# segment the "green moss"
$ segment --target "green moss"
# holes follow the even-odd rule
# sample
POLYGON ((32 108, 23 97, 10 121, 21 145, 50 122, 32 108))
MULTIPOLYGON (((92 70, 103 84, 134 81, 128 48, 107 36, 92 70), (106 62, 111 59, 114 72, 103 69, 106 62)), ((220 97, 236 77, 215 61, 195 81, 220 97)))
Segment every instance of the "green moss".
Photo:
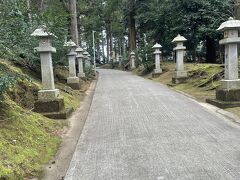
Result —
POLYGON ((66 107, 74 107, 72 108, 77 109, 80 105, 80 96, 76 95, 75 96, 65 92, 61 91, 61 96, 65 97, 64 98, 64 100, 66 107))
POLYGON ((2 105, 1 110, 0 137, 0 179, 19 179, 35 177, 39 177, 42 171, 42 164, 46 164, 54 155, 60 142, 60 137, 56 135, 58 129, 62 128, 63 124, 62 122, 53 121, 46 118, 36 113, 28 112, 20 107, 14 102, 7 98, 4 105, 2 105))
MULTIPOLYGON (((161 66, 163 70, 163 74, 160 77, 156 78, 152 78, 151 73, 148 74, 144 76, 146 78, 154 80, 152 81, 160 82, 166 85, 170 85, 173 89, 184 92, 191 95, 195 97, 199 100, 204 102, 206 98, 214 98, 215 96, 215 90, 220 84, 220 79, 222 79, 223 71, 223 67, 220 66, 222 65, 212 64, 192 64, 188 63, 184 65, 188 73, 189 78, 186 83, 182 84, 178 84, 176 85, 172 84, 172 78, 174 75, 175 67, 175 63, 171 62, 163 62, 161 66)), ((143 71, 142 67, 139 67, 141 68, 135 71, 143 71)))
MULTIPOLYGON (((29 179, 37 177, 41 178, 42 170, 43 165, 48 163, 56 153, 59 144, 61 140, 60 135, 62 127, 67 125, 67 121, 57 121, 51 120, 37 113, 30 111, 32 108, 37 98, 37 93, 40 88, 41 90, 41 81, 38 76, 38 73, 26 69, 22 69, 7 61, 3 60, 0 63, 0 75, 4 75, 9 74, 18 77, 27 77, 25 78, 18 78, 15 85, 11 86, 5 95, 5 101, 0 106, 0 179, 29 179)), ((59 82, 60 78, 58 76, 57 80, 56 87, 61 90, 61 96, 63 96, 67 107, 74 107, 75 110, 79 107, 80 103, 84 96, 84 93, 79 91, 74 91, 65 84, 59 82)), ((83 82, 83 92, 87 89, 89 82, 83 82)), ((66 74, 66 68, 63 68, 64 72, 66 74)))

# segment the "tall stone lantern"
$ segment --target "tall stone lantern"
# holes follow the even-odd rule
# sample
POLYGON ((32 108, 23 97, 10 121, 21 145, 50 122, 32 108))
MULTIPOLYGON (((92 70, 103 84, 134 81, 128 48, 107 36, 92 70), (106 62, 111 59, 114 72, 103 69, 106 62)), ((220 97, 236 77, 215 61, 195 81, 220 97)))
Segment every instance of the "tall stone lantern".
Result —
POLYGON ((188 74, 187 76, 187 72, 184 68, 184 55, 186 48, 183 44, 187 39, 179 34, 178 36, 173 39, 172 43, 175 43, 176 45, 177 46, 173 49, 176 53, 176 69, 173 79, 172 77, 172 82, 176 84, 185 82, 187 80, 188 74))
POLYGON ((216 30, 221 31, 224 33, 224 39, 220 40, 220 45, 224 45, 225 47, 225 74, 220 86, 216 91, 216 99, 212 100, 209 99, 206 101, 221 108, 225 108, 234 107, 240 106, 240 81, 238 71, 238 45, 240 42, 239 32, 240 28, 240 20, 234 20, 233 18, 229 18, 226 22, 222 23, 220 27, 216 30))
POLYGON ((87 61, 87 65, 90 69, 92 67, 91 60, 91 56, 88 52, 87 59, 86 63, 87 61))
POLYGON ((64 46, 68 47, 70 51, 69 52, 67 55, 68 56, 69 66, 69 77, 67 79, 67 83, 71 88, 75 90, 79 90, 80 88, 80 84, 79 79, 76 75, 76 59, 77 53, 75 52, 77 45, 71 40, 69 40, 64 46))
POLYGON ((84 70, 83 67, 83 61, 84 55, 83 54, 84 50, 80 47, 79 47, 75 50, 77 53, 77 57, 76 57, 78 61, 79 74, 78 75, 79 78, 84 78, 85 76, 84 70))
POLYGON ((132 70, 136 68, 135 61, 136 61, 136 57, 134 52, 132 51, 130 54, 130 62, 131 68, 132 70))
POLYGON ((53 34, 46 31, 46 28, 47 27, 43 26, 38 28, 30 35, 39 39, 39 47, 36 47, 34 50, 40 54, 41 66, 42 84, 42 88, 43 89, 38 92, 38 100, 34 105, 34 110, 50 118, 59 119, 64 119, 68 117, 71 111, 70 109, 65 109, 64 102, 63 98, 61 97, 60 96, 59 90, 55 88, 52 61, 52 53, 56 53, 56 49, 51 45, 51 40, 54 35, 53 34))
POLYGON ((123 58, 120 54, 118 57, 119 66, 121 67, 122 65, 122 58, 123 58))
POLYGON ((155 51, 154 50, 155 60, 155 68, 153 74, 152 72, 152 77, 154 78, 160 76, 162 72, 162 70, 160 66, 161 60, 161 56, 162 52, 159 50, 163 47, 159 44, 157 43, 152 47, 155 51))
POLYGON ((84 66, 85 68, 89 68, 88 57, 88 53, 89 52, 85 51, 83 53, 84 59, 83 57, 84 61, 84 66))

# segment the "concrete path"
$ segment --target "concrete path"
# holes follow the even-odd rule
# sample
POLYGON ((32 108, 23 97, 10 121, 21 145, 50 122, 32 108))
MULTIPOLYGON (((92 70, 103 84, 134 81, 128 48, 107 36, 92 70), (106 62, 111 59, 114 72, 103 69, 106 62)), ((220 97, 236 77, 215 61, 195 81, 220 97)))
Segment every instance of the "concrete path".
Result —
POLYGON ((171 90, 166 87, 133 75, 129 73, 111 70, 100 70, 100 76, 89 114, 75 153, 65 179, 68 180, 240 180, 240 131, 239 127, 209 112, 197 103, 182 95, 171 90))

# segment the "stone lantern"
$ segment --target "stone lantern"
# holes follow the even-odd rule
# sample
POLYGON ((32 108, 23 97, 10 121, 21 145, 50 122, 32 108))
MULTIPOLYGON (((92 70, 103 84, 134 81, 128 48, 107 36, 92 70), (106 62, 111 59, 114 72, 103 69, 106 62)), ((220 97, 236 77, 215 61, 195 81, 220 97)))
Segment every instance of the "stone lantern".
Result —
POLYGON ((76 59, 77 53, 75 51, 76 47, 77 47, 75 43, 71 40, 69 40, 64 46, 68 47, 70 50, 71 51, 67 54, 69 63, 69 77, 67 79, 67 83, 71 88, 75 90, 79 90, 80 88, 80 84, 79 79, 76 75, 76 59))
POLYGON ((84 61, 84 65, 86 65, 83 67, 88 68, 89 68, 88 63, 88 53, 89 52, 85 51, 83 53, 84 59, 83 57, 84 61))
POLYGON ((238 73, 238 45, 240 42, 239 32, 240 28, 240 20, 234 20, 233 18, 229 18, 226 22, 222 23, 220 27, 216 30, 224 32, 224 39, 220 40, 220 45, 224 45, 225 47, 225 74, 220 86, 216 91, 216 99, 214 100, 209 100, 208 98, 207 102, 217 106, 221 108, 235 107, 240 106, 240 81, 238 73))
POLYGON ((130 62, 131 68, 132 70, 136 68, 135 63, 136 57, 134 52, 132 51, 130 54, 130 62))
POLYGON ((80 78, 84 78, 85 76, 85 74, 83 68, 83 61, 84 55, 83 54, 84 50, 80 47, 78 47, 75 51, 77 52, 77 56, 76 57, 78 61, 79 72, 78 77, 80 78))
POLYGON ((68 117, 71 111, 71 109, 65 109, 64 102, 63 98, 61 97, 60 96, 59 90, 55 88, 52 61, 52 53, 53 53, 57 52, 55 48, 51 46, 51 40, 54 35, 53 34, 46 31, 46 27, 44 26, 38 28, 30 35, 39 39, 39 47, 36 47, 34 50, 40 54, 41 66, 42 84, 42 88, 43 89, 38 92, 38 100, 34 105, 34 110, 50 118, 59 119, 63 119, 68 117))
POLYGON ((175 43, 176 45, 177 46, 173 49, 176 53, 176 69, 173 79, 172 77, 172 82, 176 84, 185 82, 187 80, 188 74, 187 76, 187 72, 184 68, 184 55, 186 48, 183 44, 183 43, 188 40, 184 37, 180 35, 179 35, 173 39, 172 43, 175 43))
POLYGON ((120 54, 118 57, 119 66, 122 66, 122 58, 123 58, 120 54))
POLYGON ((155 60, 155 68, 153 73, 152 74, 153 79, 155 77, 161 76, 160 75, 162 72, 162 70, 160 66, 161 56, 162 52, 159 50, 163 47, 159 44, 157 43, 152 47, 155 51, 154 50, 155 60))
POLYGON ((87 67, 90 68, 91 68, 91 64, 92 66, 91 61, 91 55, 88 53, 86 60, 87 60, 86 63, 87 63, 87 67))

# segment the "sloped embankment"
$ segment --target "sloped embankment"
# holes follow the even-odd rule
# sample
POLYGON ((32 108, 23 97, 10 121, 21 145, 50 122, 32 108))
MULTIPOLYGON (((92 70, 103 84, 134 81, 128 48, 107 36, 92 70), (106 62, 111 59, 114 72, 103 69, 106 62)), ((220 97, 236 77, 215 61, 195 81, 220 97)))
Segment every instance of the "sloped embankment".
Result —
MULTIPOLYGON (((0 76, 6 80, 5 84, 1 84, 2 90, 6 92, 2 94, 5 99, 1 99, 0 108, 0 179, 27 179, 41 176, 42 170, 42 165, 48 163, 49 161, 55 154, 61 141, 61 137, 67 124, 67 121, 57 121, 51 120, 39 114, 32 111, 34 101, 37 99, 37 91, 41 88, 40 79, 27 69, 17 67, 7 61, 1 60, 0 63, 0 76)), ((67 106, 74 106, 75 110, 80 104, 80 102, 84 96, 84 92, 88 87, 89 83, 85 81, 82 91, 74 91, 63 83, 64 81, 56 83, 56 86, 61 90, 61 94, 64 98, 67 106)), ((63 67, 62 72, 66 71, 63 67)))
MULTIPOLYGON (((190 64, 190 63, 185 65, 188 72, 189 77, 187 82, 183 84, 180 84, 176 85, 172 84, 172 78, 174 74, 175 68, 175 64, 170 62, 164 62, 162 65, 163 70, 163 74, 160 77, 156 78, 152 78, 150 73, 149 72, 146 76, 145 74, 144 77, 152 80, 158 82, 162 83, 169 86, 174 89, 177 90, 184 92, 193 96, 199 100, 204 102, 206 98, 214 98, 215 94, 215 89, 220 85, 220 81, 223 77, 223 68, 221 65, 215 64, 190 64)), ((135 71, 138 74, 142 74, 140 73, 144 72, 144 69, 145 68, 141 67, 139 69, 135 71)))

